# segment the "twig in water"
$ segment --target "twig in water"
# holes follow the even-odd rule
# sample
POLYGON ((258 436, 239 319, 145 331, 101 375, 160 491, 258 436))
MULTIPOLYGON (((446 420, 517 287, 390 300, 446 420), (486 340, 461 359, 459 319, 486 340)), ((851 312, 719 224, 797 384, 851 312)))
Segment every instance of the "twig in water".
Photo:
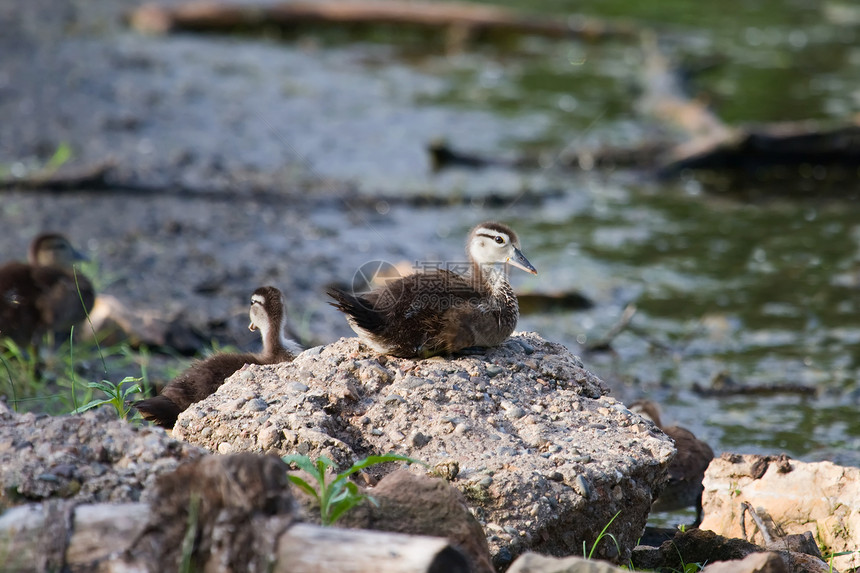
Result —
POLYGON ((586 345, 586 350, 590 352, 599 352, 611 350, 611 342, 623 331, 627 328, 637 310, 636 304, 630 303, 624 309, 618 321, 610 329, 604 337, 590 344, 586 345))

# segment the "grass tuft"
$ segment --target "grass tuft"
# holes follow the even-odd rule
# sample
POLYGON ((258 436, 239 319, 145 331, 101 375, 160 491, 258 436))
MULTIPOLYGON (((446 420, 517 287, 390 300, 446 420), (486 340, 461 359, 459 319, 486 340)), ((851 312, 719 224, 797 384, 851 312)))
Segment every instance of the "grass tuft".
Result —
POLYGON ((370 456, 356 462, 348 469, 335 475, 334 481, 326 482, 326 471, 336 466, 327 456, 320 456, 315 463, 307 455, 293 454, 281 458, 288 464, 293 464, 312 476, 316 482, 316 488, 299 476, 288 475, 291 482, 318 501, 320 505, 321 521, 324 526, 329 526, 336 522, 345 512, 367 499, 376 505, 375 500, 370 496, 360 493, 358 487, 355 483, 348 481, 349 476, 363 469, 377 464, 400 461, 411 463, 424 463, 403 455, 393 454, 370 456))

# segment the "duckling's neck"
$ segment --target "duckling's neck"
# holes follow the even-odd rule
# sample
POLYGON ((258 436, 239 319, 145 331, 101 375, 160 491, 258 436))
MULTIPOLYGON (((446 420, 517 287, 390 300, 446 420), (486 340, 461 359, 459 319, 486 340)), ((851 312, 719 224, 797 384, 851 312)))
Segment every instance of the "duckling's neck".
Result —
POLYGON ((276 354, 281 354, 284 350, 295 355, 301 352, 301 347, 286 335, 286 317, 283 317, 277 325, 269 323, 261 327, 263 344, 262 355, 267 356, 272 356, 276 354))
POLYGON ((496 297, 504 295, 510 288, 506 273, 507 265, 499 265, 491 263, 480 263, 472 261, 472 275, 475 288, 480 291, 485 292, 491 297, 496 297))

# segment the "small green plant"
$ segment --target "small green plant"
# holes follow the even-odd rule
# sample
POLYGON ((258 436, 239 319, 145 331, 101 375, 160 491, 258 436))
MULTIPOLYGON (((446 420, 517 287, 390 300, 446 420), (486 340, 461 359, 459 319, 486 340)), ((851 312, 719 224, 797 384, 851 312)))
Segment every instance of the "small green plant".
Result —
POLYGON ((282 458, 285 463, 294 464, 299 468, 309 474, 317 481, 318 490, 300 476, 288 475, 291 482, 310 495, 319 502, 322 524, 328 527, 338 520, 344 513, 364 500, 368 499, 375 504, 375 500, 370 496, 360 493, 357 485, 348 480, 349 476, 368 467, 383 463, 400 461, 410 463, 423 463, 403 455, 393 454, 370 456, 356 462, 348 469, 335 475, 334 480, 330 482, 326 482, 326 473, 328 469, 335 467, 335 463, 326 456, 320 456, 315 463, 306 455, 293 454, 282 458))
POLYGON ((607 530, 617 517, 621 514, 620 509, 609 521, 600 532, 593 544, 590 551, 586 552, 586 542, 583 540, 583 555, 587 559, 592 559, 592 558, 597 546, 604 537, 611 538, 620 554, 620 547, 617 540, 612 533, 607 533, 607 530))
POLYGON ((91 382, 87 384, 87 388, 100 390, 109 396, 104 399, 95 399, 75 409, 72 413, 80 413, 105 404, 109 404, 113 405, 120 419, 128 419, 132 409, 128 402, 129 395, 141 392, 141 388, 138 382, 142 379, 129 376, 127 376, 118 384, 105 380, 98 382, 91 382), (123 388, 127 384, 131 384, 128 388, 123 388))

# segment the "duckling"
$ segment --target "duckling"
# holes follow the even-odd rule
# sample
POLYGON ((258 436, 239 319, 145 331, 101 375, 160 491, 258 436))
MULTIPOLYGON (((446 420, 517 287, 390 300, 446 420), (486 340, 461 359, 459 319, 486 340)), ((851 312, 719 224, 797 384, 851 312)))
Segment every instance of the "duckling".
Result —
POLYGON ((66 237, 57 233, 43 233, 34 238, 29 247, 27 263, 10 262, 0 267, 0 338, 7 337, 20 346, 35 350, 42 337, 47 333, 67 336, 74 325, 83 321, 94 305, 95 295, 93 285, 84 275, 74 272, 73 263, 88 259, 73 247, 66 237))
POLYGON ((158 396, 136 402, 134 406, 141 414, 143 418, 168 429, 172 429, 180 413, 190 406, 215 392, 227 378, 246 364, 271 364, 292 361, 302 349, 297 343, 285 336, 286 316, 284 299, 280 290, 271 286, 264 286, 255 290, 251 298, 249 331, 259 330, 264 344, 260 353, 221 353, 197 362, 171 381, 158 396))
POLYGON ((714 456, 713 451, 710 446, 685 428, 676 425, 662 426, 657 404, 651 400, 641 399, 633 402, 628 409, 650 420, 675 442, 677 453, 669 467, 669 480, 665 488, 651 506, 653 511, 673 511, 692 506, 696 508, 697 519, 692 526, 697 528, 703 517, 702 499, 703 489, 702 481, 706 470, 714 456))
POLYGON ((443 353, 468 352, 476 348, 498 346, 513 332, 519 317, 518 301, 507 279, 507 267, 499 268, 496 263, 510 264, 532 274, 538 273, 521 251, 519 240, 513 230, 500 223, 484 222, 473 228, 468 237, 466 250, 470 265, 470 273, 464 276, 448 270, 417 273, 388 282, 384 286, 363 294, 348 293, 332 287, 326 292, 335 300, 329 304, 345 313, 351 327, 367 345, 377 352, 402 357, 427 357, 443 353))

